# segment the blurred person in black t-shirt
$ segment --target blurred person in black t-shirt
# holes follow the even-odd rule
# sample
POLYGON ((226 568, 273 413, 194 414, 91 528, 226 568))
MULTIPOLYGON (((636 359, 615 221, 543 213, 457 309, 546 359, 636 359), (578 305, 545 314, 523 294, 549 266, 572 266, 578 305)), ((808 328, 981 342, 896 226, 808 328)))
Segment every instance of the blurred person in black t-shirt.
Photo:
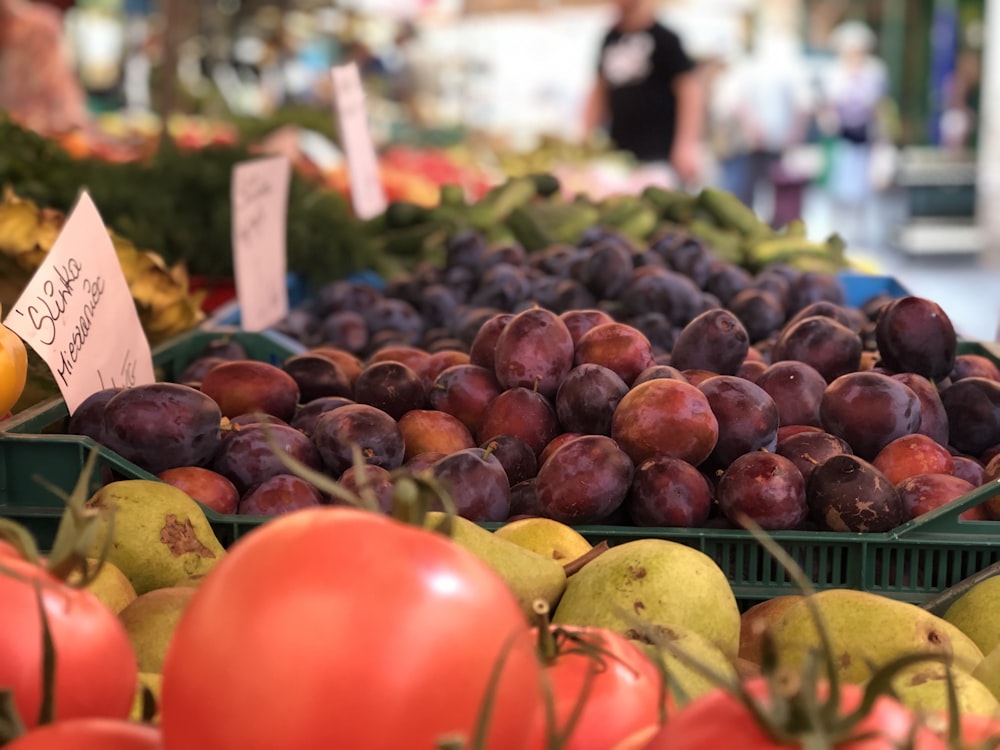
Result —
POLYGON ((696 182, 701 172, 700 143, 703 118, 703 93, 696 63, 686 53, 679 37, 657 21, 652 0, 616 0, 619 19, 605 35, 600 48, 596 79, 586 107, 584 123, 585 135, 589 137, 597 128, 604 126, 615 146, 630 152, 642 162, 669 162, 682 182, 696 182))

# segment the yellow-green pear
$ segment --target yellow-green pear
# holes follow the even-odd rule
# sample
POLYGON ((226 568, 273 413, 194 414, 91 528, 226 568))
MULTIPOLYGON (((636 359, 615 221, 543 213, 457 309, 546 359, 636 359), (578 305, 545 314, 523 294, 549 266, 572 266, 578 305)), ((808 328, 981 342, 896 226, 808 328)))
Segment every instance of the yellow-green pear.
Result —
POLYGON ((738 680, 737 670, 732 660, 723 653, 719 647, 697 632, 681 626, 671 626, 658 629, 658 642, 654 644, 642 643, 642 647, 657 661, 661 663, 668 676, 668 686, 678 707, 719 686, 718 684, 689 664, 674 649, 681 651, 685 656, 712 670, 732 684, 738 680), (663 644, 669 640, 670 646, 663 644))
MULTIPOLYGON (((135 589, 129 580, 119 568, 109 561, 104 561, 97 575, 84 587, 90 591, 112 611, 117 614, 135 600, 137 596, 135 589)), ((81 579, 80 572, 75 572, 66 579, 71 584, 77 584, 81 579)), ((97 566, 97 560, 91 559, 87 561, 92 566, 97 566)))
POLYGON ((145 705, 144 701, 150 700, 152 704, 153 715, 148 722, 152 724, 159 724, 160 714, 159 708, 162 678, 159 673, 138 672, 138 686, 129 717, 130 721, 143 722, 145 705), (148 691, 148 696, 144 694, 148 691))
POLYGON ((759 665, 762 659, 761 651, 763 635, 780 616, 793 604, 801 599, 801 595, 791 594, 778 596, 757 603, 743 612, 741 616, 741 623, 739 656, 749 661, 759 665))
POLYGON ((109 526, 103 524, 90 552, 95 555, 102 549, 108 527, 114 530, 107 558, 125 574, 139 596, 153 589, 173 586, 178 582, 191 576, 206 574, 226 553, 215 536, 200 505, 184 492, 166 483, 152 480, 122 480, 105 485, 88 500, 87 507, 106 509, 113 513, 113 523, 109 526))
POLYGON ((504 525, 495 530, 494 534, 507 540, 564 564, 578 558, 592 549, 592 545, 575 529, 553 519, 538 517, 519 519, 504 525))
MULTIPOLYGON (((492 568, 510 587, 529 618, 534 619, 533 603, 537 599, 544 599, 553 609, 565 589, 567 579, 562 565, 555 561, 498 536, 467 519, 455 515, 453 519, 451 538, 492 568)), ((435 527, 445 518, 445 514, 438 512, 430 512, 427 518, 427 527, 435 527)))
POLYGON ((972 675, 985 685, 1000 702, 1000 646, 997 646, 987 654, 972 673, 972 675))
MULTIPOLYGON (((976 644, 952 624, 915 605, 867 592, 843 589, 832 589, 811 595, 828 631, 835 663, 840 677, 846 681, 861 684, 869 680, 874 670, 902 656, 917 653, 941 653, 949 655, 955 669, 971 672, 982 659, 982 654, 976 644)), ((819 635, 806 597, 792 605, 771 626, 780 665, 801 669, 809 652, 819 650, 819 635)))
MULTIPOLYGON (((901 703, 915 711, 948 713, 947 667, 941 663, 927 662, 905 668, 892 681, 893 689, 901 703)), ((1000 704, 987 686, 973 676, 959 669, 952 669, 952 677, 960 713, 991 717, 1000 717, 1000 704)))
POLYGON ((990 654, 1000 643, 1000 629, 997 622, 997 613, 1000 609, 1000 576, 992 576, 976 584, 951 604, 942 616, 971 638, 979 647, 984 654, 990 654))
POLYGON ((635 639, 648 640, 647 629, 654 633, 665 628, 684 627, 699 633, 718 646, 727 657, 736 658, 739 645, 740 615, 733 591, 724 573, 710 557, 692 547, 668 540, 651 538, 633 540, 610 548, 569 578, 565 593, 553 616, 553 623, 606 627, 635 639))
POLYGON ((141 595, 120 613, 119 617, 127 631, 136 656, 139 672, 161 673, 169 643, 186 606, 198 589, 191 587, 179 586, 152 590, 141 595))

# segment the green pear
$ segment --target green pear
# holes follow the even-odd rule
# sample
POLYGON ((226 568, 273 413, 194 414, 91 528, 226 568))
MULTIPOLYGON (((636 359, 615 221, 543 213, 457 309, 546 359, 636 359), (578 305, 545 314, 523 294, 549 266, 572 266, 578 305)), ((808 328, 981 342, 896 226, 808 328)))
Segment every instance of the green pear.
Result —
MULTIPOLYGON (((941 663, 928 662, 904 668, 892 681, 893 689, 901 703, 915 711, 948 713, 947 667, 941 663)), ((952 669, 952 676, 960 713, 1000 718, 1000 704, 990 689, 974 676, 957 669, 952 669)))
MULTIPOLYGON (((846 681, 859 684, 865 683, 878 668, 902 656, 917 653, 949 655, 956 670, 971 672, 982 659, 982 654, 975 643, 953 625, 915 605, 867 592, 843 589, 831 589, 811 596, 826 626, 839 676, 846 681)), ((807 599, 803 598, 790 606, 770 627, 781 665, 801 670, 809 651, 818 651, 819 637, 807 599)))
POLYGON ((96 492, 87 502, 87 507, 113 511, 113 525, 102 525, 89 553, 95 557, 103 548, 108 528, 114 529, 107 558, 125 574, 139 595, 154 589, 173 586, 182 579, 206 573, 225 555, 225 550, 215 536, 200 505, 186 493, 166 483, 152 480, 123 480, 108 484, 96 492))
MULTIPOLYGON (((120 569, 109 561, 105 561, 97 575, 84 587, 92 593, 113 612, 117 614, 134 601, 137 595, 133 585, 120 569)), ((80 572, 75 572, 68 577, 67 582, 74 585, 81 580, 80 572)), ((95 567, 98 561, 91 559, 89 563, 95 567)))
POLYGON ((118 615, 127 632, 135 653, 139 671, 160 674, 162 670, 167 648, 179 621, 188 603, 198 589, 190 587, 180 586, 152 590, 139 596, 118 615))
POLYGON ((144 702, 147 698, 144 694, 147 690, 152 701, 153 715, 148 723, 159 724, 159 708, 162 679, 159 673, 138 672, 138 686, 128 720, 139 722, 143 721, 144 702))
POLYGON ((719 686, 713 680, 684 660, 689 657, 701 665, 709 668, 731 683, 738 681, 737 670, 732 660, 715 644, 695 631, 677 625, 659 628, 657 641, 670 641, 670 647, 660 642, 654 644, 640 643, 641 647, 656 661, 662 664, 668 676, 668 686, 672 690, 676 704, 680 706, 719 686), (679 650, 685 657, 679 656, 674 649, 679 650))
POLYGON ((1000 699, 1000 646, 997 646, 987 654, 972 673, 972 675, 986 686, 999 701, 1000 699))
POLYGON ((553 618, 554 623, 605 627, 639 640, 649 640, 645 627, 654 632, 662 628, 684 627, 699 633, 718 646, 727 657, 735 658, 739 648, 740 615, 734 594, 724 573, 709 556, 689 546, 663 539, 638 539, 612 547, 569 578, 566 590, 553 618))
POLYGON ((578 558, 592 549, 592 545, 575 529, 553 519, 538 517, 517 519, 496 529, 494 534, 563 564, 578 558))
POLYGON ((944 619, 953 624, 974 641, 984 654, 990 654, 1000 643, 1000 630, 997 626, 996 613, 1000 608, 1000 576, 993 576, 976 584, 951 604, 943 615, 944 619))
MULTIPOLYGON (((544 599, 552 610, 566 587, 566 576, 563 567, 557 562, 496 535, 467 519, 455 515, 453 519, 451 538, 492 568, 510 587, 529 618, 535 619, 533 605, 536 599, 544 599)), ((438 512, 430 512, 427 518, 427 527, 434 527, 444 519, 445 514, 438 512)))
POLYGON ((761 650, 764 633, 768 631, 772 623, 778 619, 793 604, 802 598, 799 594, 788 594, 774 597, 757 603, 750 607, 741 614, 741 624, 739 656, 753 663, 760 665, 762 658, 761 650))

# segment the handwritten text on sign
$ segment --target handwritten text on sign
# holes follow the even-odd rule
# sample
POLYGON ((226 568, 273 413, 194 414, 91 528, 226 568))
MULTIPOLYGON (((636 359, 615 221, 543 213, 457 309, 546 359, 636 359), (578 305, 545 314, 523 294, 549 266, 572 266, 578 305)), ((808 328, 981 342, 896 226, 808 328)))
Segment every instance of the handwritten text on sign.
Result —
POLYGON ((109 387, 127 387, 155 381, 149 346, 112 242, 95 205, 87 193, 83 193, 52 248, 11 310, 5 321, 49 366, 71 413, 92 393, 109 387))
POLYGON ((234 274, 241 313, 241 326, 248 331, 260 331, 281 320, 288 313, 286 242, 287 202, 290 178, 290 163, 285 157, 271 157, 240 163, 234 168, 231 189, 234 274))
POLYGON ((369 128, 365 96, 356 64, 352 63, 331 68, 333 91, 341 144, 347 162, 352 204, 356 215, 363 220, 383 213, 386 207, 386 200, 382 186, 378 163, 369 128))

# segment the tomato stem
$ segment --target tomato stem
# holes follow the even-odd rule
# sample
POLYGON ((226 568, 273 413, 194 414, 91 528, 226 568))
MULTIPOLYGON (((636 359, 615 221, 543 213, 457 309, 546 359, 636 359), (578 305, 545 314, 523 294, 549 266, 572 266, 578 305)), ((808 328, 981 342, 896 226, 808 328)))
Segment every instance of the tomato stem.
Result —
POLYGON ((537 648, 539 656, 543 664, 552 664, 558 656, 558 648, 555 636, 552 631, 550 620, 550 607, 544 599, 538 598, 533 601, 532 608, 536 620, 537 640, 537 648))

